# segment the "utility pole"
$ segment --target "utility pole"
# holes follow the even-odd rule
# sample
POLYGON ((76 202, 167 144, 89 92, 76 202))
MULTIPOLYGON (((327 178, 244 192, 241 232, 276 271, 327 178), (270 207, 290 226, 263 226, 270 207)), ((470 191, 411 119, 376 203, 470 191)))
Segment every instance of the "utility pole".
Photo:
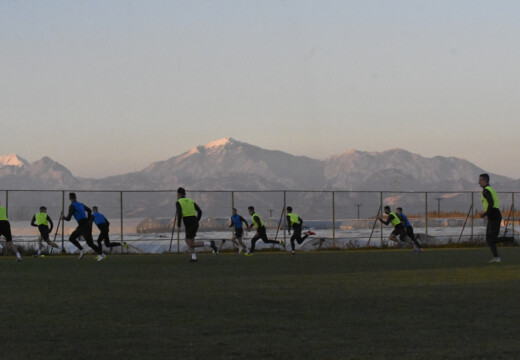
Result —
POLYGON ((359 221, 360 217, 360 207, 363 205, 361 204, 355 204, 355 205, 357 208, 357 218, 359 221))
POLYGON ((433 199, 437 200, 438 203, 437 212, 438 217, 440 217, 440 201, 444 199, 445 198, 439 197, 437 197, 433 199))

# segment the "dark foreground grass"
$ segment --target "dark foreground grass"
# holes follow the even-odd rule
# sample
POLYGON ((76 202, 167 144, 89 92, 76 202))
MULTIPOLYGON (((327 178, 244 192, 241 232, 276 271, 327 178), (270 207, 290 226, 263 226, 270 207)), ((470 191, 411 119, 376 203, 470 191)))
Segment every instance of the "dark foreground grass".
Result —
POLYGON ((2 315, 0 321, 0 359, 300 359, 403 358, 520 359, 520 248, 500 248, 503 264, 487 264, 491 253, 486 249, 464 249, 430 250, 420 256, 401 250, 303 253, 294 256, 278 253, 258 253, 251 258, 234 254, 200 255, 198 264, 190 264, 188 255, 110 256, 104 263, 96 263, 92 256, 79 261, 74 257, 26 258, 20 265, 12 258, 0 258, 1 295, 2 315))

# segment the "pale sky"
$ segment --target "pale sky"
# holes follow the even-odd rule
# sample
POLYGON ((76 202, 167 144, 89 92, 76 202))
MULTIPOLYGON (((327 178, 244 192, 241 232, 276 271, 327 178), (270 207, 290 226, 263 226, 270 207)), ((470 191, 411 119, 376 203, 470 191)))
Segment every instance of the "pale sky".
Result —
POLYGON ((281 1, 259 0, 111 1, 40 1, 0 0, 0 155, 16 153, 32 162, 46 155, 66 166, 77 176, 97 178, 139 170, 154 162, 166 159, 213 140, 228 136, 254 145, 322 159, 353 148, 365 151, 381 151, 398 147, 429 157, 439 155, 465 158, 488 171, 520 179, 519 143, 520 123, 520 1, 437 0, 281 1))

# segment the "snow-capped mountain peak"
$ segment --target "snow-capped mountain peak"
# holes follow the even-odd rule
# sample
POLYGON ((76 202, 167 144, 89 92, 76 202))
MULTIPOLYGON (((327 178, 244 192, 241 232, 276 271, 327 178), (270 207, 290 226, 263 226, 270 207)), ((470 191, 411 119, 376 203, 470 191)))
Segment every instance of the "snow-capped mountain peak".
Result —
POLYGON ((17 154, 12 153, 4 156, 0 156, 0 166, 12 166, 23 167, 29 164, 28 163, 25 159, 24 159, 17 155, 17 154))

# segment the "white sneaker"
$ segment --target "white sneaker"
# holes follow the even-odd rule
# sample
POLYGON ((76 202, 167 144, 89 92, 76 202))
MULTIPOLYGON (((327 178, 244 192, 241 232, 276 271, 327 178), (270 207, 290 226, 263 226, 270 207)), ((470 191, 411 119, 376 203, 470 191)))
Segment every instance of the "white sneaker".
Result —
POLYGON ((98 261, 103 261, 106 257, 106 255, 102 254, 98 256, 96 260, 96 261, 100 262, 98 261))
POLYGON ((81 250, 80 251, 80 255, 79 253, 78 259, 82 259, 85 253, 84 249, 83 249, 81 250))
POLYGON ((491 263, 497 263, 501 262, 501 258, 499 257, 495 257, 493 258, 488 262, 491 263))

